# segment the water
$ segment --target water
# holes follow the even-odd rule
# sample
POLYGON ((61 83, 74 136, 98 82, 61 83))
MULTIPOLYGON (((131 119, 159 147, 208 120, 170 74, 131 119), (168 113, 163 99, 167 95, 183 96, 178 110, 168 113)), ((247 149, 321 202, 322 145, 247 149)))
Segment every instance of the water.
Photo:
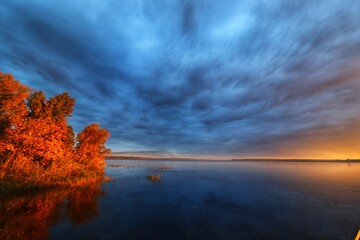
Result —
POLYGON ((33 239, 49 238, 56 239, 284 239, 354 239, 360 228, 360 163, 330 163, 227 162, 143 161, 121 161, 108 161, 107 173, 114 180, 103 184, 80 189, 55 190, 43 193, 0 199, 0 239, 28 238, 33 239), (145 177, 152 174, 161 174, 161 182, 150 181, 145 177), (166 170, 161 170, 161 166, 167 166, 166 170))

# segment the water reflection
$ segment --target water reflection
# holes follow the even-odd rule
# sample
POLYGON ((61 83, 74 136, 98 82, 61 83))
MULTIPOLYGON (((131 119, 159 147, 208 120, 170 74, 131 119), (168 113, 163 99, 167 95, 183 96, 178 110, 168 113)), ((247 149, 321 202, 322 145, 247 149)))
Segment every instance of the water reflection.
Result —
POLYGON ((211 162, 139 161, 111 161, 105 172, 114 179, 102 185, 107 191, 106 197, 98 185, 80 189, 65 189, 12 198, 0 199, 0 239, 105 239, 155 239, 160 240, 207 239, 300 239, 354 239, 360 228, 360 164, 301 163, 211 162), (161 181, 154 184, 146 176, 161 176, 161 181))
POLYGON ((267 162, 197 162, 175 161, 112 161, 111 164, 120 164, 129 166, 129 168, 108 168, 107 173, 115 179, 105 187, 110 191, 104 201, 101 218, 93 226, 80 230, 69 226, 57 227, 57 234, 66 229, 68 234, 61 236, 75 240, 91 230, 91 236, 98 236, 98 239, 209 239, 323 239, 353 239, 360 228, 360 164, 335 163, 267 162), (152 184, 144 176, 162 174, 160 184, 152 184), (160 166, 168 166, 171 170, 162 171, 160 166))
POLYGON ((59 189, 19 196, 9 196, 0 198, 0 239, 49 239, 49 228, 61 220, 68 220, 75 225, 84 223, 97 217, 100 213, 98 202, 99 197, 105 195, 105 192, 100 189, 100 184, 93 185, 79 188, 59 189))

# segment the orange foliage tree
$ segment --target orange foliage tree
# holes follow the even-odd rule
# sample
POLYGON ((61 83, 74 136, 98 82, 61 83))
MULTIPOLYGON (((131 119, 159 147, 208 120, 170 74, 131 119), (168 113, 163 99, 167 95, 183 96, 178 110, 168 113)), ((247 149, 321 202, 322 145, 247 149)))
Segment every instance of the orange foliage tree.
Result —
POLYGON ((66 183, 71 184, 98 179, 104 177, 104 154, 110 151, 105 148, 106 139, 110 136, 108 131, 95 124, 86 127, 83 131, 76 135, 68 124, 67 118, 71 117, 75 100, 67 93, 60 94, 47 99, 42 91, 34 91, 14 79, 12 75, 0 73, 0 179, 14 182, 47 185, 53 185, 66 183))

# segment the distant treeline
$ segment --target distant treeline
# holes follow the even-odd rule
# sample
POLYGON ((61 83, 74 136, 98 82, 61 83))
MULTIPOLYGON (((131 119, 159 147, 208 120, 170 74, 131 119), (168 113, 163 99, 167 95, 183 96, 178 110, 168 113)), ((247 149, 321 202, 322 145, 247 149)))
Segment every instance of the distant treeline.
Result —
POLYGON ((215 160, 204 159, 184 158, 172 158, 156 157, 134 156, 129 156, 111 155, 107 155, 104 157, 108 160, 145 160, 172 161, 206 161, 213 161, 234 162, 327 162, 356 163, 360 163, 360 159, 335 160, 331 160, 325 159, 321 160, 317 159, 234 159, 228 160, 230 159, 224 160, 219 159, 215 160))
POLYGON ((192 160, 194 159, 182 158, 167 158, 159 157, 161 158, 151 157, 133 156, 122 156, 110 155, 106 155, 105 158, 109 160, 192 160))
POLYGON ((343 160, 337 159, 333 160, 323 159, 233 159, 230 161, 245 162, 250 162, 248 161, 257 162, 329 162, 354 163, 360 163, 360 159, 349 159, 343 160))

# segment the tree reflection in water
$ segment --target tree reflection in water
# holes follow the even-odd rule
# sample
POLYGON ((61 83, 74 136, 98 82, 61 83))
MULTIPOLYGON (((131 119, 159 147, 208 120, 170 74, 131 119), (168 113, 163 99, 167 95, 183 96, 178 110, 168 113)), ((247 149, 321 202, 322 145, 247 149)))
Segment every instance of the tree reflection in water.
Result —
POLYGON ((0 239, 49 239, 49 228, 61 220, 66 219, 70 220, 74 224, 81 224, 97 217, 100 213, 98 205, 98 200, 100 196, 105 196, 105 192, 100 190, 101 183, 88 186, 65 189, 58 189, 24 196, 0 197, 0 239))

